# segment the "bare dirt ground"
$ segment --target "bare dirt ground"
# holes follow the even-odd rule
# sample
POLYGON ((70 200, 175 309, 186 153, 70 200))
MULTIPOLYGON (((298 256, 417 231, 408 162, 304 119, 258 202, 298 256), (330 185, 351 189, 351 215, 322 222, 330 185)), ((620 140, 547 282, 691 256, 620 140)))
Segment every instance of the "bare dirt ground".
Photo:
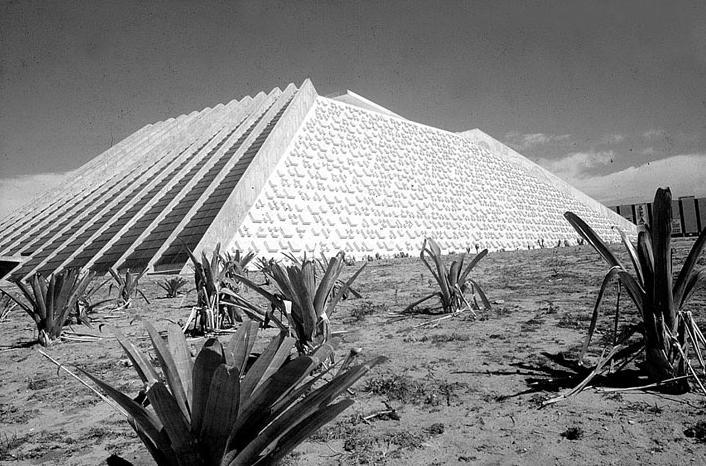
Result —
MULTIPOLYGON (((607 393, 589 389, 556 405, 540 408, 542 402, 581 380, 571 369, 587 329, 597 290, 606 268, 592 248, 580 247, 492 253, 481 262, 472 275, 483 285, 494 309, 480 312, 475 319, 469 312, 428 327, 415 327, 435 316, 419 315, 397 318, 399 312, 414 300, 433 290, 432 277, 417 257, 371 262, 354 285, 365 298, 343 302, 332 319, 333 330, 342 333, 337 357, 345 357, 351 346, 362 346, 365 356, 386 355, 389 359, 354 386, 356 404, 287 457, 288 464, 596 464, 706 464, 706 397, 695 392, 680 396, 635 391, 607 393)), ((27 316, 15 309, 0 325, 0 464, 101 464, 114 453, 136 464, 153 464, 127 422, 96 396, 38 354, 38 347, 23 345, 33 338, 33 325, 27 316)), ((95 319, 119 328, 145 350, 151 347, 139 319, 150 319, 162 330, 168 321, 184 321, 196 299, 193 292, 175 299, 164 299, 156 277, 144 279, 142 288, 152 304, 139 300, 127 311, 98 313, 95 319)), ((79 367, 96 374, 121 389, 136 395, 140 382, 116 342, 107 335, 102 340, 88 343, 62 342, 47 351, 69 368, 79 367)), ((602 341, 610 341, 611 309, 607 303, 593 347, 594 356, 600 353, 602 341)), ((688 306, 703 321, 706 291, 700 290, 688 306)), ((675 263, 680 265, 693 241, 682 240, 675 242, 675 263)), ((641 384, 633 370, 627 379, 605 383, 641 384)), ((615 292, 611 290, 605 303, 614 302, 615 292)), ((204 339, 191 339, 195 349, 204 339)), ((626 312, 634 311, 623 298, 626 312)), ((354 273, 351 266, 343 274, 354 273)))

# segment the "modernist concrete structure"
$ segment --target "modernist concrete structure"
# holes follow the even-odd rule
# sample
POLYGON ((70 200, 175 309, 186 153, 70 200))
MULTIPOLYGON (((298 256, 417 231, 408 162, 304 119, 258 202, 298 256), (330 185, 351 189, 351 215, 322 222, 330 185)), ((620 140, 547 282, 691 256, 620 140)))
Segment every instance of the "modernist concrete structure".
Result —
POLYGON ((277 256, 284 250, 296 254, 343 250, 358 258, 378 253, 384 256, 402 252, 417 254, 424 237, 433 237, 448 250, 528 248, 542 241, 549 247, 565 240, 575 244, 577 236, 562 215, 566 209, 576 211, 605 237, 617 239, 614 224, 634 234, 634 225, 479 130, 454 133, 412 122, 353 93, 328 98, 319 96, 308 79, 298 88, 293 85, 146 126, 83 166, 71 182, 41 197, 0 222, 0 265, 16 279, 82 265, 103 273, 110 268, 178 272, 188 267, 186 249, 209 250, 219 241, 224 249, 253 250, 264 256, 277 256))

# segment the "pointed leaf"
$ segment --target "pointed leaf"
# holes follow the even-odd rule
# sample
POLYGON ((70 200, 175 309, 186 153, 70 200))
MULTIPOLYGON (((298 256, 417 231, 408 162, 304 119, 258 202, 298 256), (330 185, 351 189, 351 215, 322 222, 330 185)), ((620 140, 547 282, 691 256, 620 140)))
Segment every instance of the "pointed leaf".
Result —
POLYGON ((469 263, 460 276, 458 281, 459 285, 464 284, 469 274, 478 263, 481 260, 488 254, 488 249, 484 249, 473 258, 469 263))
POLYGON ((655 195, 653 206, 653 214, 652 237, 654 257, 654 280, 652 294, 655 308, 661 313, 667 326, 671 331, 675 330, 675 318, 673 305, 672 282, 671 239, 672 204, 670 190, 659 188, 655 195))
POLYGON ((587 335, 581 351, 579 355, 579 364, 583 363, 583 361, 589 345, 592 339, 596 326, 599 314, 600 305, 602 301, 604 293, 611 280, 617 276, 618 276, 621 269, 617 266, 613 266, 604 277, 601 285, 599 291, 594 307, 587 335))
POLYGON ((283 365, 280 369, 262 384, 245 402, 240 408, 240 412, 237 420, 231 430, 228 441, 228 449, 240 449, 256 437, 260 428, 269 423, 269 414, 273 405, 282 397, 293 390, 316 366, 312 358, 305 356, 301 356, 283 365))
POLYGON ((149 322, 145 321, 144 326, 148 333, 165 376, 175 400, 187 422, 191 422, 191 409, 184 389, 184 385, 180 378, 176 363, 172 355, 169 351, 163 339, 153 326, 149 322))
POLYGON ((153 414, 124 394, 86 371, 80 370, 95 383, 109 396, 125 410, 127 415, 131 417, 144 433, 147 437, 151 439, 160 450, 167 452, 171 450, 170 440, 162 430, 162 422, 153 414))
POLYGON ((250 320, 246 320, 241 325, 231 339, 228 344, 225 354, 227 364, 238 369, 241 374, 244 372, 247 362, 249 356, 257 336, 258 327, 258 323, 250 320))
POLYGON ((622 265, 604 242, 595 232, 592 228, 585 223, 582 219, 572 212, 566 212, 564 216, 579 234, 598 252, 609 265, 611 267, 618 265, 622 268, 622 265))
POLYGON ((685 290, 687 282, 693 271, 697 263, 697 261, 701 253, 706 246, 706 228, 704 228, 691 249, 685 261, 674 285, 674 301, 681 309, 681 304, 685 295, 685 290))
POLYGON ((339 375, 323 386, 305 396, 303 400, 299 401, 299 397, 291 397, 291 408, 287 409, 280 415, 275 414, 275 420, 239 453, 237 458, 240 464, 247 464, 246 458, 253 459, 253 455, 257 454, 275 440, 290 431, 295 427, 306 430, 306 419, 318 412, 322 413, 330 409, 329 403, 356 382, 374 366, 386 360, 384 357, 378 357, 360 365, 352 367, 345 372, 339 375))
POLYGON ((626 234, 622 229, 616 227, 612 227, 617 230, 626 249, 633 265, 638 281, 638 282, 644 286, 644 276, 642 271, 641 262, 638 256, 638 253, 636 249, 630 241, 626 234))
POLYGON ((123 334, 113 327, 111 331, 114 335, 130 360, 134 368, 143 382, 149 385, 151 385, 160 379, 158 376, 148 357, 141 352, 133 343, 123 336, 123 334))
POLYGON ((187 465, 202 463, 196 449, 197 443, 196 438, 193 437, 189 429, 189 425, 175 399, 162 382, 158 381, 149 388, 147 392, 147 396, 157 415, 162 422, 170 442, 180 464, 187 465))
POLYGON ((680 301, 678 304, 680 308, 686 304, 689 300, 697 288, 699 284, 706 282, 706 270, 702 269, 695 273, 692 273, 686 281, 686 285, 682 296, 680 301))
POLYGON ((266 380, 282 366, 289 356, 295 342, 295 339, 287 336, 286 333, 281 332, 280 334, 272 338, 271 342, 265 350, 257 359, 245 375, 241 389, 241 397, 246 398, 265 380, 266 380))
POLYGON ((352 284, 357 278, 365 267, 366 267, 367 263, 365 263, 341 286, 336 294, 333 298, 329 303, 326 309, 326 313, 330 319, 334 312, 335 312, 336 306, 342 297, 350 288, 352 284))
POLYGON ((340 253, 330 259, 330 260, 323 276, 320 282, 314 298, 314 307, 318 318, 325 310, 325 303, 341 271, 343 261, 341 253, 340 253))
MULTIPOLYGON (((332 404, 323 409, 319 410, 288 430, 288 432, 280 438, 274 449, 266 454, 261 460, 253 464, 275 464, 287 455, 301 443, 312 435, 323 426, 334 419, 354 403, 352 399, 345 399, 337 403, 332 404)), ((254 459, 249 457, 247 460, 254 459)))
POLYGON ((477 291, 486 310, 491 309, 491 305, 487 297, 482 289, 479 284, 475 281, 471 279, 467 280, 472 283, 474 287, 475 291, 477 291))
POLYGON ((168 326, 168 344, 170 352, 173 356, 177 372, 184 389, 185 395, 188 401, 192 400, 193 392, 193 368, 194 364, 188 344, 180 326, 171 322, 168 326))
POLYGON ((209 397, 206 405, 204 417, 200 433, 200 437, 205 448, 210 455, 212 464, 220 463, 231 428, 238 416, 240 393, 240 372, 235 368, 228 368, 224 363, 217 367, 213 375, 209 391, 209 397))
POLYGON ((210 387, 214 373, 221 364, 225 363, 225 359, 222 346, 216 338, 209 338, 206 342, 196 358, 193 370, 193 395, 191 409, 191 432, 200 432, 202 427, 206 405, 208 400, 210 387))

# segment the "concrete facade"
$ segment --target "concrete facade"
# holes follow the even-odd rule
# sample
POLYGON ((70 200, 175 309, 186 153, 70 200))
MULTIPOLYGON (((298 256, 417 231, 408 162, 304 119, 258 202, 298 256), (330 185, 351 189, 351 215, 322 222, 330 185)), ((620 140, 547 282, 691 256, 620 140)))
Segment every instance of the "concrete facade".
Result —
POLYGON ((309 253, 345 251, 357 258, 369 255, 417 254, 424 237, 433 237, 448 251, 484 248, 494 250, 576 243, 577 235, 562 215, 567 209, 578 213, 606 239, 618 240, 614 225, 634 235, 636 226, 478 129, 457 134, 412 122, 350 91, 333 98, 320 97, 308 79, 299 87, 291 86, 146 126, 76 171, 76 177, 64 186, 32 202, 0 222, 4 226, 0 241, 0 257, 15 278, 25 278, 36 272, 47 274, 67 267, 82 266, 104 273, 108 268, 176 272, 188 269, 186 247, 197 252, 212 249, 218 241, 226 249, 254 250, 258 255, 279 257, 282 252, 309 253))

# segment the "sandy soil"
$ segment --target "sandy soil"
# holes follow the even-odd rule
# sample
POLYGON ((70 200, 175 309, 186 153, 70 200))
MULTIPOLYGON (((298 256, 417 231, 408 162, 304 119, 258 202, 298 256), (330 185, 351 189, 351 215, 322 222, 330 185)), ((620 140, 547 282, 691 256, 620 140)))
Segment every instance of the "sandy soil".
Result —
MULTIPOLYGON (((475 319, 468 312, 430 327, 414 327, 434 317, 419 315, 397 318, 407 304, 433 290, 430 274, 416 257, 371 262, 355 284, 365 298, 343 302, 332 319, 334 331, 342 332, 338 355, 343 358, 351 346, 363 347, 366 355, 386 355, 390 361, 372 371, 354 387, 356 404, 287 457, 289 464, 580 464, 706 464, 705 432, 692 429, 706 420, 706 397, 697 393, 675 396, 638 391, 606 393, 590 389, 557 404, 539 409, 543 401, 581 380, 571 369, 587 329, 595 296, 605 268, 596 254, 587 246, 581 247, 492 253, 481 262, 473 275, 482 285, 493 303, 493 310, 479 313, 475 319)), ((136 464, 153 464, 128 423, 94 395, 39 354, 37 346, 25 346, 33 337, 33 327, 28 317, 16 309, 0 325, 0 464, 101 464, 114 453, 136 464)), ((115 341, 107 337, 88 343, 63 342, 49 349, 49 353, 68 367, 81 367, 135 395, 140 382, 115 341)), ((98 313, 96 320, 119 328, 146 350, 150 347, 139 318, 150 319, 162 330, 168 321, 184 320, 195 301, 194 292, 175 299, 165 299, 154 278, 147 278, 141 286, 152 304, 140 300, 128 311, 98 313)), ((606 305, 592 354, 598 355, 611 327, 610 306, 606 305)), ((675 263, 680 264, 692 242, 685 240, 676 242, 675 263)), ((703 315, 706 293, 702 289, 688 307, 703 315)), ((643 384, 632 370, 626 379, 608 381, 604 384, 643 384)), ((194 349, 204 340, 192 339, 194 349)), ((615 300, 612 291, 605 303, 615 300)))

